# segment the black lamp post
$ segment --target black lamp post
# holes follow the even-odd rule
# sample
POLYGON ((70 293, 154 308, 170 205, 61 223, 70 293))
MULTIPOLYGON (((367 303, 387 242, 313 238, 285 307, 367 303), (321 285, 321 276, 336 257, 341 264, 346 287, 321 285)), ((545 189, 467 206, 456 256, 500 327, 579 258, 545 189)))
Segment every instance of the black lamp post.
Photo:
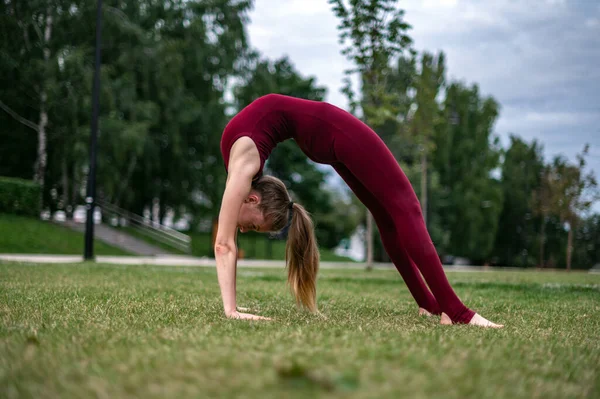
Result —
POLYGON ((96 189, 96 153, 98 124, 99 104, 100 76, 101 52, 101 28, 102 6, 102 0, 97 0, 96 29, 96 37, 95 60, 94 75, 92 97, 92 113, 90 143, 90 161, 88 175, 86 202, 87 211, 85 236, 84 259, 89 260, 94 258, 93 248, 94 238, 94 222, 93 218, 94 214, 96 189))

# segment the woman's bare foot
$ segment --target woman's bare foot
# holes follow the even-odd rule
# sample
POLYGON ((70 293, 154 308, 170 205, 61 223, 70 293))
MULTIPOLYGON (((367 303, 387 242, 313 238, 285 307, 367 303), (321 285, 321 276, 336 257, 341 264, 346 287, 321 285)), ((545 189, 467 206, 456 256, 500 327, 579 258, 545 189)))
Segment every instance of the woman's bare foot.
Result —
MULTIPOLYGON (((484 318, 476 313, 468 324, 482 327, 491 328, 503 328, 505 325, 496 324, 484 318)), ((454 324, 447 314, 442 313, 440 324, 445 325, 450 325, 454 324)))
POLYGON ((418 311, 419 316, 424 316, 429 317, 434 316, 430 312, 423 308, 419 308, 419 313, 418 311))
POLYGON ((452 325, 453 323, 447 314, 446 314, 442 312, 441 318, 440 320, 440 324, 445 325, 452 325))

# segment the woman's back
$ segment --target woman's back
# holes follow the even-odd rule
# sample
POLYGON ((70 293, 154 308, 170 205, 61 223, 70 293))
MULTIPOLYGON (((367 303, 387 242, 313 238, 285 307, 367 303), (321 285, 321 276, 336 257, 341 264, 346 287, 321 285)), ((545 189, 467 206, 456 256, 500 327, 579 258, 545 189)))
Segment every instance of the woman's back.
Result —
POLYGON ((350 114, 327 103, 302 99, 276 94, 270 94, 259 98, 243 109, 229 122, 224 131, 221 143, 221 148, 227 168, 230 148, 239 137, 248 136, 255 142, 261 157, 261 167, 277 144, 288 139, 294 139, 306 155, 315 162, 324 163, 336 162, 333 152, 334 134, 338 129, 335 125, 335 114, 343 114, 347 118, 350 114))

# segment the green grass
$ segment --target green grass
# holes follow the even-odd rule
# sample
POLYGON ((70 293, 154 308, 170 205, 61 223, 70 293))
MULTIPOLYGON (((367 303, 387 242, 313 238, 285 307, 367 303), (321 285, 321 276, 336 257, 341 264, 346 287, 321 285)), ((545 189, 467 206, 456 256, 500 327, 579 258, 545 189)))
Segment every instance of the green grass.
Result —
POLYGON ((422 318, 396 271, 324 270, 319 277, 319 303, 327 320, 297 311, 284 285, 283 269, 238 269, 238 304, 275 318, 273 322, 253 322, 224 319, 214 268, 109 266, 89 264, 71 265, 34 265, 0 264, 0 397, 120 398, 129 397, 301 398, 310 397, 356 398, 591 398, 600 396, 600 276, 579 273, 519 272, 449 273, 449 278, 464 301, 484 315, 508 326, 502 330, 488 330, 466 326, 439 326, 437 318, 422 318))
MULTIPOLYGON (((42 221, 37 219, 0 213, 0 253, 53 254, 68 254, 79 255, 83 254, 84 240, 84 234, 48 221, 42 221)), ((130 255, 128 252, 95 240, 94 245, 94 252, 98 255, 130 255)))

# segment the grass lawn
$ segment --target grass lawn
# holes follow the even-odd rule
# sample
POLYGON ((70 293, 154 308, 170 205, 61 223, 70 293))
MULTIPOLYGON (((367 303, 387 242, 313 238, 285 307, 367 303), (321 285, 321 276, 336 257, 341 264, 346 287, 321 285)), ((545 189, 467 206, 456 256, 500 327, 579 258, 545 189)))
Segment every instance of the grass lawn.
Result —
MULTIPOLYGON (((42 221, 37 219, 0 213, 0 253, 6 253, 47 254, 82 255, 84 248, 84 234, 48 221, 42 221)), ((95 239, 94 244, 94 251, 96 255, 131 255, 127 251, 111 246, 95 239)))
POLYGON ((466 326, 439 326, 437 318, 419 318, 417 309, 399 275, 394 270, 323 270, 319 279, 319 302, 326 319, 297 311, 284 283, 285 273, 282 269, 238 269, 238 304, 276 319, 268 323, 224 319, 214 268, 109 266, 91 264, 69 265, 23 265, 4 263, 0 267, 0 397, 120 398, 141 397, 173 398, 190 397, 302 398, 307 397, 362 398, 600 398, 600 276, 580 273, 518 272, 448 273, 450 280, 466 303, 492 320, 508 325, 504 330, 489 330, 466 326))

